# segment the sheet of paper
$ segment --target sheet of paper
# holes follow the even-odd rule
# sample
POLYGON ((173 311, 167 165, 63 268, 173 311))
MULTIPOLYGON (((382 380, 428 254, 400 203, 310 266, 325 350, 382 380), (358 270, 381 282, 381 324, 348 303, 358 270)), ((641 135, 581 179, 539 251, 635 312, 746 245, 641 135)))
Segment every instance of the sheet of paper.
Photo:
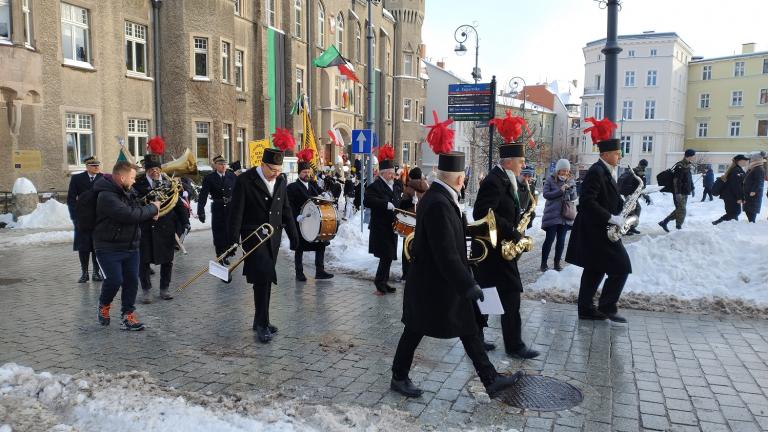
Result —
POLYGON ((480 310, 482 314, 493 315, 500 315, 504 314, 504 310, 496 287, 491 287, 489 288, 483 288, 484 297, 484 301, 478 300, 478 305, 480 310))
POLYGON ((222 265, 215 261, 211 260, 209 262, 209 274, 210 274, 224 281, 229 281, 229 272, 228 267, 222 265))

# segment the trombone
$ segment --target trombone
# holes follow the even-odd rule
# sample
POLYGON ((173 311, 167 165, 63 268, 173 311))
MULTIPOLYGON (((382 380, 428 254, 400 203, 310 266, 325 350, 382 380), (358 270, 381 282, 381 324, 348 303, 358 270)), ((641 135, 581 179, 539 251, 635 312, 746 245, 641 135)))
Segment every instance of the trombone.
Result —
MULTIPOLYGON (((264 223, 239 242, 235 243, 214 260, 219 264, 225 258, 236 251, 239 246, 244 253, 237 261, 227 267, 230 274, 235 269, 252 253, 273 236, 274 232, 274 228, 268 223, 264 223), (254 234, 259 241, 256 245, 246 252, 242 247, 254 234)), ((208 271, 209 266, 205 266, 176 289, 177 293, 183 290, 208 271)))

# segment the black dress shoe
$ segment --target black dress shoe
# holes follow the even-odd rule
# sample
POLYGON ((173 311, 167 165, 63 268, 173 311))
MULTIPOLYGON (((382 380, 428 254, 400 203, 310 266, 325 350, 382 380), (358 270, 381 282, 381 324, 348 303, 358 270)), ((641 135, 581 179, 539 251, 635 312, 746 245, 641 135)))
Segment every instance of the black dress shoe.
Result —
POLYGON ((92 273, 92 280, 95 282, 100 282, 104 281, 104 279, 100 271, 99 271, 92 273))
POLYGON ((377 291, 382 294, 386 294, 387 291, 386 284, 381 282, 376 282, 375 285, 377 291))
POLYGON ((149 270, 149 274, 151 275, 155 275, 155 273, 156 273, 154 269, 150 266, 149 270))
POLYGON ((633 227, 629 229, 628 234, 630 233, 633 234, 641 234, 641 232, 640 231, 635 228, 637 227, 633 227))
POLYGON ((229 257, 226 257, 221 260, 221 264, 225 266, 229 266, 230 264, 230 262, 229 257))
POLYGON ((267 327, 272 334, 276 334, 278 332, 278 328, 272 324, 270 322, 267 326, 267 327))
POLYGON ((594 309, 587 311, 583 312, 579 312, 579 319, 584 320, 603 320, 607 319, 607 316, 601 312, 595 309, 594 309))
POLYGON ((615 313, 604 313, 604 314, 607 318, 608 319, 614 322, 621 323, 627 323, 627 319, 615 313))
POLYGON ((559 272, 560 271, 562 271, 564 267, 562 265, 560 261, 556 261, 554 267, 555 270, 559 272))
POLYGON ((334 277, 334 275, 324 271, 325 270, 320 270, 316 272, 315 279, 318 280, 323 280, 330 279, 334 277))
POLYGON ((261 343, 269 343, 272 339, 272 334, 268 328, 263 326, 256 326, 256 330, 258 338, 261 343))
POLYGON ((547 264, 545 263, 543 264, 541 264, 540 269, 541 272, 545 272, 549 270, 549 268, 547 264))
POLYGON ((78 283, 85 283, 89 281, 89 275, 87 271, 84 271, 81 276, 78 280, 78 283))
POLYGON ((502 375, 501 374, 497 375, 493 382, 486 386, 486 391, 490 398, 493 398, 499 395, 502 391, 511 387, 525 375, 522 371, 519 371, 514 374, 510 376, 502 375))
POLYGON ((396 292, 396 288, 389 285, 390 284, 384 283, 384 287, 388 293, 392 293, 396 292))
POLYGON ((483 341, 483 346, 486 352, 487 351, 492 351, 496 349, 496 345, 492 343, 484 342, 483 341))
POLYGON ((513 352, 507 352, 507 355, 514 358, 523 359, 532 359, 537 357, 541 354, 537 351, 525 346, 513 352))
POLYGON ((669 221, 665 220, 662 221, 657 224, 663 228, 665 232, 669 233, 670 232, 668 227, 667 226, 667 225, 669 221))
POLYGON ((297 273, 296 276, 296 280, 300 282, 306 282, 307 280, 306 276, 302 273, 297 273))
POLYGON ((390 388, 395 391, 407 397, 420 397, 422 394, 422 390, 415 386, 412 381, 408 378, 401 380, 395 380, 393 377, 391 380, 390 388))

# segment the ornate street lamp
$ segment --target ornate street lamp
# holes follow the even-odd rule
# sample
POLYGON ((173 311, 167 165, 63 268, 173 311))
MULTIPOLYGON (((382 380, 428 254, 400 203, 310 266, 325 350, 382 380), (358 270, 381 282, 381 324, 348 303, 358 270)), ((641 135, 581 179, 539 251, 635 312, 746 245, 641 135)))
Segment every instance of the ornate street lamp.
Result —
POLYGON ((479 37, 475 26, 467 24, 458 27, 455 31, 455 39, 458 44, 455 48, 454 51, 457 55, 462 56, 468 51, 464 44, 468 39, 470 34, 475 35, 475 65, 472 74, 475 84, 481 79, 481 72, 478 66, 479 46, 479 37))

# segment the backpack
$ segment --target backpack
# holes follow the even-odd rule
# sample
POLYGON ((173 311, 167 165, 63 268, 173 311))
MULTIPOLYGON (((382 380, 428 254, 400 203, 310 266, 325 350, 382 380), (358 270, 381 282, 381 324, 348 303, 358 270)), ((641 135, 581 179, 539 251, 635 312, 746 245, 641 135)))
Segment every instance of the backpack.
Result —
POLYGON ((711 194, 715 196, 720 196, 723 190, 726 183, 724 176, 721 176, 716 179, 714 183, 710 189, 711 194))
POLYGON ((89 232, 95 229, 97 222, 97 200, 98 194, 93 189, 89 189, 78 196, 75 207, 76 223, 76 228, 80 231, 89 232))
POLYGON ((637 187, 637 181, 629 170, 625 170, 621 175, 618 180, 619 194, 626 196, 631 195, 637 187))
POLYGON ((656 179, 659 186, 662 186, 661 192, 674 192, 674 187, 673 183, 674 177, 674 173, 672 168, 662 171, 657 175, 656 179))

